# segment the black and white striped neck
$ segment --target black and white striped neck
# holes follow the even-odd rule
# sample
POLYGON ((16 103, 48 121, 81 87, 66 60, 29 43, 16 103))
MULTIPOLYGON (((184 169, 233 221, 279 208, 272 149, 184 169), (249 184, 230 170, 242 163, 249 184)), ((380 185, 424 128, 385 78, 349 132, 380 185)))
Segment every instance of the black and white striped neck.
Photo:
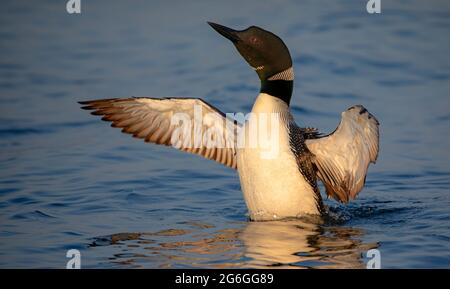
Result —
POLYGON ((278 98, 282 100, 289 106, 293 90, 293 86, 294 74, 293 67, 290 68, 275 74, 267 79, 261 80, 261 86, 260 93, 265 93, 278 98))

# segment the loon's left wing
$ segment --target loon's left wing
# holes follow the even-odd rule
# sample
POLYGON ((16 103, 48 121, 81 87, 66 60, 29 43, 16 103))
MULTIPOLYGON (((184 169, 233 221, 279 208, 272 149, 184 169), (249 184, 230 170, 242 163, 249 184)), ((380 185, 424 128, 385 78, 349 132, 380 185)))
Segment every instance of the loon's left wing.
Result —
POLYGON ((231 168, 237 169, 236 150, 236 137, 239 126, 235 121, 227 119, 225 115, 213 106, 198 98, 163 98, 134 97, 128 98, 104 99, 80 102, 85 110, 93 110, 92 114, 103 116, 102 120, 113 122, 110 126, 122 128, 122 132, 131 134, 136 137, 155 144, 171 146, 180 150, 200 155, 208 159, 213 160, 231 168))
POLYGON ((379 147, 379 121, 372 115, 361 105, 356 105, 343 112, 341 122, 335 131, 331 134, 327 136, 314 139, 306 139, 305 142, 308 148, 314 155, 313 161, 317 168, 317 175, 324 184, 328 195, 339 201, 344 202, 354 199, 363 188, 369 164, 375 163, 378 155, 379 147))

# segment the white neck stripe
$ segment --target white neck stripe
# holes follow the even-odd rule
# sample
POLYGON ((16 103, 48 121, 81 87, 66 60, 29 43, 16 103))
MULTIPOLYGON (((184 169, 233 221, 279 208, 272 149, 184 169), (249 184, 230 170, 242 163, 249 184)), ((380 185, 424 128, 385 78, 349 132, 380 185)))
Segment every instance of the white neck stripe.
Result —
POLYGON ((274 75, 267 79, 270 80, 280 80, 293 81, 294 79, 294 71, 292 65, 291 67, 274 75))

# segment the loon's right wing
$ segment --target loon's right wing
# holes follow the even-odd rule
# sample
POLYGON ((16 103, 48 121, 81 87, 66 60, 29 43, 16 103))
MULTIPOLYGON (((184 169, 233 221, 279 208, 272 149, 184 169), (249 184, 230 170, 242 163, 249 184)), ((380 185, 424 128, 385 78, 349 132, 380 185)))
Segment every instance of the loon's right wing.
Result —
POLYGON ((340 124, 332 134, 314 139, 306 139, 305 142, 308 148, 314 155, 313 161, 318 170, 317 175, 324 184, 328 195, 342 202, 347 202, 351 199, 354 199, 363 188, 369 164, 376 161, 379 149, 379 123, 376 118, 372 115, 361 105, 357 105, 350 108, 342 113, 342 118, 340 124))
POLYGON ((137 98, 123 98, 82 101, 83 109, 93 110, 92 115, 103 115, 102 120, 111 121, 111 126, 122 128, 122 132, 131 134, 135 137, 143 139, 147 142, 163 145, 172 146, 180 150, 200 155, 208 159, 213 160, 235 169, 237 168, 236 154, 237 132, 240 127, 237 123, 226 118, 224 114, 201 99, 189 98, 167 98, 163 99, 141 97, 137 98))

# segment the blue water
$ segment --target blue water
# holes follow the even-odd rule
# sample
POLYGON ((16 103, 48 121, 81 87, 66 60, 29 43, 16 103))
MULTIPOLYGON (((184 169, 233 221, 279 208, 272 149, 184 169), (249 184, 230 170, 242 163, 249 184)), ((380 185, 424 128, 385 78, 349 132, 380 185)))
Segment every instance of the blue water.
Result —
POLYGON ((67 249, 80 249, 82 268, 181 268, 204 267, 298 268, 365 267, 367 249, 378 248, 383 268, 450 268, 450 258, 450 5, 448 1, 382 1, 382 15, 368 15, 365 10, 366 1, 244 1, 117 1, 82 1, 82 15, 70 15, 65 12, 65 1, 2 1, 0 12, 0 267, 37 268, 65 268, 67 249), (346 206, 327 200, 336 220, 329 222, 302 220, 256 223, 247 221, 246 210, 236 173, 213 162, 167 148, 142 143, 81 110, 76 101, 99 98, 138 96, 194 96, 203 98, 226 112, 248 112, 258 91, 258 78, 229 43, 206 24, 208 20, 237 28, 258 25, 279 34, 289 47, 294 60, 296 76, 292 110, 298 123, 331 132, 338 123, 341 111, 354 104, 363 103, 381 122, 381 150, 377 164, 370 167, 366 187, 357 200, 346 206))

